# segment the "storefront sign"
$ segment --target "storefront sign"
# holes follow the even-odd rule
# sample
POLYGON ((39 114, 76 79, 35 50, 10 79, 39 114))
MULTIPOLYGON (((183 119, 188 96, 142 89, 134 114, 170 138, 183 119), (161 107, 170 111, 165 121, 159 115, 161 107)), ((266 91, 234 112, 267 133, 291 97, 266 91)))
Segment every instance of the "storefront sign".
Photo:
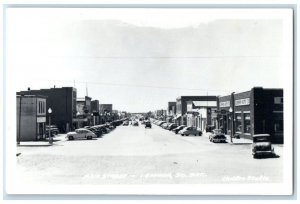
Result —
POLYGON ((243 99, 235 100, 235 106, 239 106, 248 105, 250 104, 250 98, 247 98, 243 99))
POLYGON ((220 102, 220 107, 230 107, 230 101, 223 101, 225 102, 220 102))

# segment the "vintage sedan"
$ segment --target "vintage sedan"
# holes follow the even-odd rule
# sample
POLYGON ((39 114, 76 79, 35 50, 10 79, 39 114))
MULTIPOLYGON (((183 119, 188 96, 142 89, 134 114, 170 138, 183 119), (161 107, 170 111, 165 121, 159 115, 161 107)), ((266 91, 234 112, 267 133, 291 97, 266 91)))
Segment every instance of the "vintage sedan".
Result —
POLYGON ((209 138, 210 142, 217 142, 221 143, 222 142, 226 142, 226 136, 222 133, 221 129, 214 129, 212 134, 209 135, 209 138))
POLYGON ((196 135, 200 136, 202 135, 202 131, 196 129, 198 128, 194 127, 189 126, 191 127, 186 127, 179 131, 179 134, 183 135, 181 136, 186 136, 193 135, 198 136, 196 135))
POLYGON ((139 125, 138 121, 134 121, 132 125, 135 126, 139 126, 139 125))
POLYGON ((186 127, 185 125, 181 125, 176 128, 172 130, 175 134, 178 134, 179 131, 186 127))
POLYGON ((178 127, 178 125, 173 123, 171 123, 168 127, 167 129, 171 131, 172 130, 178 127))
POLYGON ((253 135, 252 153, 252 154, 255 159, 257 156, 270 155, 274 155, 274 148, 272 147, 271 140, 271 136, 268 134, 255 134, 257 135, 253 135))
POLYGON ((146 127, 151 128, 152 128, 152 126, 150 121, 146 121, 145 124, 145 128, 148 128, 146 127))
POLYGON ((84 128, 79 128, 81 129, 76 129, 75 132, 71 132, 67 133, 66 139, 67 138, 68 140, 81 139, 86 139, 90 140, 94 138, 97 138, 96 134, 95 134, 91 131, 84 128))

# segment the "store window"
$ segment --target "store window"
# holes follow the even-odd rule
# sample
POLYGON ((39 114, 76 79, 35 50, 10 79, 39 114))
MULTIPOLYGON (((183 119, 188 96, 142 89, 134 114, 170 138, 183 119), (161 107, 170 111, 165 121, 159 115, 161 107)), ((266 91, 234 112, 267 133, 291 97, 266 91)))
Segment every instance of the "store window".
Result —
POLYGON ((278 132, 283 132, 283 124, 284 126, 283 121, 283 113, 276 113, 273 115, 274 121, 274 129, 275 133, 278 132))
POLYGON ((242 120, 241 113, 235 113, 235 128, 236 132, 242 132, 242 120))
POLYGON ((251 126, 250 113, 244 113, 244 133, 249 133, 250 135, 251 131, 251 126))

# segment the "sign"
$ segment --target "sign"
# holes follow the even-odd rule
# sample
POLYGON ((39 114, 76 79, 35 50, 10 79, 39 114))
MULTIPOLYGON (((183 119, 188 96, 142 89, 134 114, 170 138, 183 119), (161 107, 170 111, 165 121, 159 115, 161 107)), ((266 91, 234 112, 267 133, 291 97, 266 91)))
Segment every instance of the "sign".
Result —
POLYGON ((220 102, 220 107, 230 107, 230 101, 223 101, 225 102, 220 102))
POLYGON ((243 99, 235 100, 235 106, 239 106, 248 105, 250 104, 250 98, 247 98, 243 99))
POLYGON ((46 122, 46 117, 37 117, 37 123, 41 123, 46 122))

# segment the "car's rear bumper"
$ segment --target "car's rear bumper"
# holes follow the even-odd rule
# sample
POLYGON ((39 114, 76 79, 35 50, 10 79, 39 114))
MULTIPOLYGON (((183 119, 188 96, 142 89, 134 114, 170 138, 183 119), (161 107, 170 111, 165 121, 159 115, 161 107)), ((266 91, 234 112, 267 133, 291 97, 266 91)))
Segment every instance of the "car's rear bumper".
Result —
POLYGON ((255 155, 263 155, 268 154, 272 154, 275 152, 272 150, 268 150, 266 151, 253 151, 252 154, 255 155))

